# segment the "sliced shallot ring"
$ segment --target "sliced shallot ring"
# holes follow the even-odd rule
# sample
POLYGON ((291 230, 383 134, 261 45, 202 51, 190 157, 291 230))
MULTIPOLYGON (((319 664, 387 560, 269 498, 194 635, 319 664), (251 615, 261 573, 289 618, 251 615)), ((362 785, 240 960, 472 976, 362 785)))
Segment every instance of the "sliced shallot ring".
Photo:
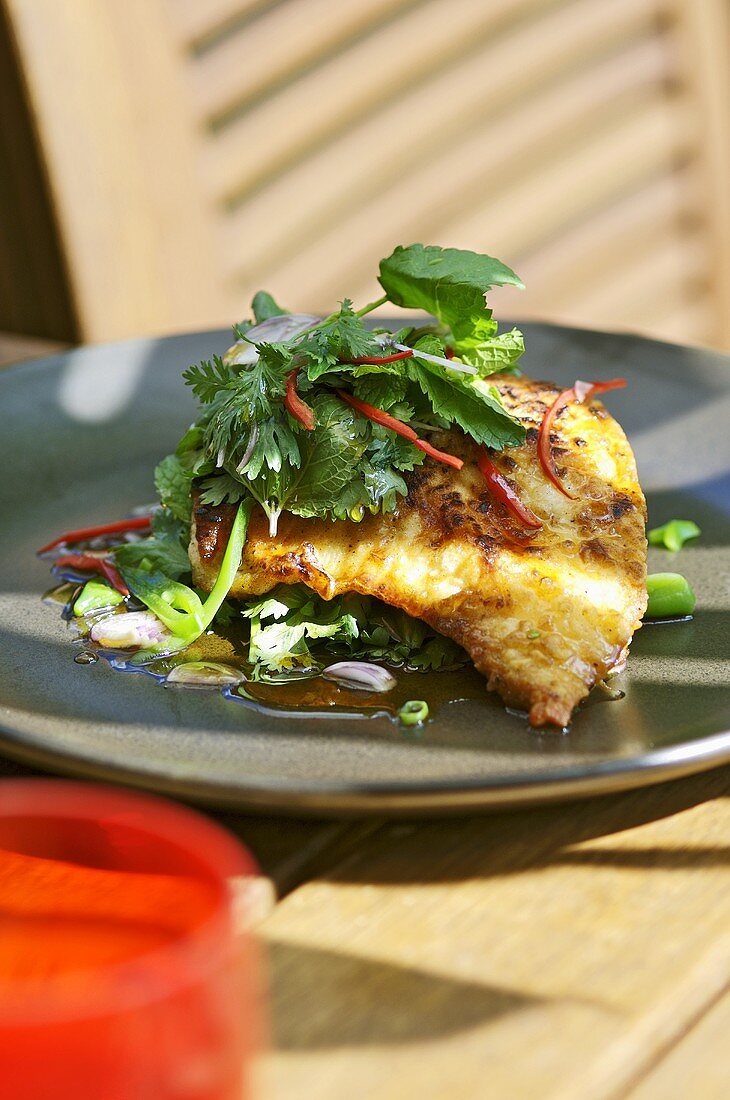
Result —
POLYGON ((323 670, 322 676, 339 684, 357 689, 378 692, 388 692, 396 685, 396 678, 386 669, 381 666, 369 662, 349 661, 333 663, 323 670))

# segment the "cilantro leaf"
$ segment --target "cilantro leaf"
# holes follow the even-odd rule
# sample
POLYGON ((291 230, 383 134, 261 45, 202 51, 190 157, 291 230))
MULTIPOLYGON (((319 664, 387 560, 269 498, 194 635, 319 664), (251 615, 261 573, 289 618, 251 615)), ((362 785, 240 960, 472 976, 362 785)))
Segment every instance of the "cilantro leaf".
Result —
POLYGON ((336 655, 383 661, 416 669, 458 668, 469 660, 463 650, 454 642, 437 634, 426 624, 374 598, 350 594, 326 601, 302 585, 281 585, 263 597, 255 597, 246 604, 242 614, 251 621, 249 657, 257 674, 274 673, 293 668, 310 668, 329 661, 336 655))
POLYGON ((184 522, 189 522, 191 515, 191 494, 190 490, 192 474, 183 466, 177 454, 168 456, 159 463, 155 470, 155 485, 161 501, 164 507, 168 508, 175 518, 184 522))
POLYGON ((240 443, 248 438, 250 426, 255 422, 267 419, 280 404, 285 392, 287 375, 291 369, 288 350, 285 345, 263 344, 258 347, 259 359, 236 374, 219 390, 213 411, 205 427, 205 438, 208 454, 215 455, 235 450, 240 443))
POLYGON ((245 466, 240 470, 241 476, 245 475, 248 482, 255 481, 263 469, 270 470, 277 473, 287 465, 297 468, 302 464, 297 436, 290 426, 282 410, 278 410, 276 414, 257 424, 258 435, 250 457, 245 466))
POLYGON ((224 363, 220 356, 215 355, 212 360, 204 360, 198 365, 191 366, 183 372, 183 377, 187 385, 191 387, 198 400, 205 404, 209 404, 217 397, 221 390, 226 388, 235 377, 235 373, 229 364, 224 363))
POLYGON ((382 347, 363 321, 352 309, 352 302, 346 298, 335 316, 296 343, 297 360, 302 360, 306 365, 307 377, 313 381, 332 370, 341 370, 346 363, 358 358, 383 355, 382 347))
POLYGON ((162 572, 175 581, 191 571, 187 548, 189 536, 189 525, 178 519, 167 509, 163 508, 152 516, 152 534, 148 537, 131 542, 122 544, 114 549, 115 560, 120 566, 140 568, 162 572))
POLYGON ((238 503, 247 493, 245 486, 238 480, 225 472, 207 478, 200 483, 201 494, 200 499, 201 503, 215 507, 225 502, 233 504, 238 503))

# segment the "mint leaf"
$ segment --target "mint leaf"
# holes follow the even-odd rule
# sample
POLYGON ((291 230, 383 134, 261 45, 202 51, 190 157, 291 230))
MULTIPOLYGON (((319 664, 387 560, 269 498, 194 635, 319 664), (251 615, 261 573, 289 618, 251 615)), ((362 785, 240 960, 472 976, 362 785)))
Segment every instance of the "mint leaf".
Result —
POLYGON ((418 357, 418 348, 433 354, 440 354, 434 348, 439 346, 439 341, 433 337, 425 337, 417 342, 413 359, 409 360, 409 372, 428 398, 435 413, 456 424, 477 442, 498 449, 523 443, 527 432, 521 422, 509 414, 502 404, 497 390, 478 379, 473 382, 460 375, 455 374, 447 378, 442 368, 418 357))
POLYGON ((516 328, 502 334, 483 336, 480 326, 476 326, 471 335, 456 342, 455 349, 462 360, 478 368, 480 377, 499 372, 514 372, 518 361, 524 352, 524 335, 516 328))
POLYGON ((175 518, 184 522, 189 522, 191 514, 191 474, 182 464, 177 455, 169 455, 159 463, 155 470, 155 486, 163 506, 169 509, 175 518))
POLYGON ((271 295, 264 291, 259 291, 253 298, 251 305, 256 324, 259 324, 268 319, 275 316, 280 316, 290 312, 279 306, 271 295))
POLYGON ((457 341, 470 336, 479 325, 482 339, 496 333, 496 323, 491 320, 491 312, 485 306, 485 294, 491 287, 505 285, 524 286, 512 270, 495 258, 470 251, 412 244, 406 247, 398 246, 390 256, 381 261, 379 280, 391 302, 401 307, 421 309, 433 314, 450 327, 457 341))
POLYGON ((352 387, 354 395, 358 398, 385 411, 391 410, 393 406, 405 399, 409 384, 407 377, 400 375, 373 372, 353 380, 352 387))
POLYGON ((302 433, 299 438, 301 465, 299 469, 291 472, 287 484, 282 480, 277 505, 303 517, 322 515, 335 504, 346 486, 352 479, 366 448, 363 426, 357 422, 362 419, 333 395, 319 393, 312 402, 317 425, 313 431, 302 433))

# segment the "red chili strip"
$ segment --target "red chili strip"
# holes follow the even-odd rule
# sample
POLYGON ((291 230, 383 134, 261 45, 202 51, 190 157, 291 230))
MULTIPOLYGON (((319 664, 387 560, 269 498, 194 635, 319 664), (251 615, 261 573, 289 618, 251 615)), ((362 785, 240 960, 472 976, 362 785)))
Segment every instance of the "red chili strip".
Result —
POLYGON ((61 545, 90 540, 94 538, 111 534, 120 533, 137 530, 148 529, 151 524, 151 516, 136 517, 99 526, 72 530, 61 535, 37 551, 38 554, 43 554, 61 545))
POLYGON ((367 403, 340 389, 336 389, 336 392, 341 399, 372 421, 390 429, 411 442, 415 443, 418 438, 417 433, 407 425, 383 411, 367 403))
POLYGON ((464 466, 463 460, 446 452, 441 451, 435 448, 425 440, 419 438, 414 441, 415 446, 427 455, 444 464, 459 470, 464 466))
POLYGON ((499 472, 483 446, 478 453, 478 465, 492 494, 504 504, 508 511, 527 527, 536 530, 542 527, 542 523, 534 513, 521 502, 516 492, 499 472))
POLYGON ((462 469, 463 461, 457 457, 439 450, 426 441, 418 437, 416 432, 407 425, 379 409, 337 388, 338 396, 371 420, 395 432, 412 443, 424 453, 438 461, 457 469, 462 469))
POLYGON ((314 411, 300 397, 296 389, 296 382, 299 368, 294 368, 287 377, 284 404, 291 416, 310 431, 314 429, 315 425, 314 411))
POLYGON ((412 357, 414 353, 412 348, 407 350, 398 352, 390 355, 378 357, 361 357, 347 360, 356 365, 382 365, 406 359, 412 357))
POLYGON ((538 442, 538 457, 545 475, 565 496, 572 500, 577 499, 562 483, 553 458, 550 437, 553 423, 561 410, 572 401, 583 403, 595 394, 626 386, 626 379, 618 378, 603 382, 585 382, 577 380, 573 387, 560 393, 544 417, 539 431, 538 442))
POLYGON ((113 587, 125 597, 130 595, 130 591, 116 567, 106 559, 87 554, 67 554, 59 557, 53 562, 53 566, 61 568, 65 567, 85 572, 87 571, 99 574, 106 578, 113 587))

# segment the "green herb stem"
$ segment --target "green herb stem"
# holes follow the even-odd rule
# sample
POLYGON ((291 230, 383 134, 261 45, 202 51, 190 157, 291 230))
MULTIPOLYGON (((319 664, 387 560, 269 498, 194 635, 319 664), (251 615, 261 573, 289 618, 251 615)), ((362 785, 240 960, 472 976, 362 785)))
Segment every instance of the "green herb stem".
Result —
POLYGON ((373 311, 390 300, 388 296, 389 295, 385 294, 384 295, 360 309, 355 311, 357 317, 362 317, 373 311))

